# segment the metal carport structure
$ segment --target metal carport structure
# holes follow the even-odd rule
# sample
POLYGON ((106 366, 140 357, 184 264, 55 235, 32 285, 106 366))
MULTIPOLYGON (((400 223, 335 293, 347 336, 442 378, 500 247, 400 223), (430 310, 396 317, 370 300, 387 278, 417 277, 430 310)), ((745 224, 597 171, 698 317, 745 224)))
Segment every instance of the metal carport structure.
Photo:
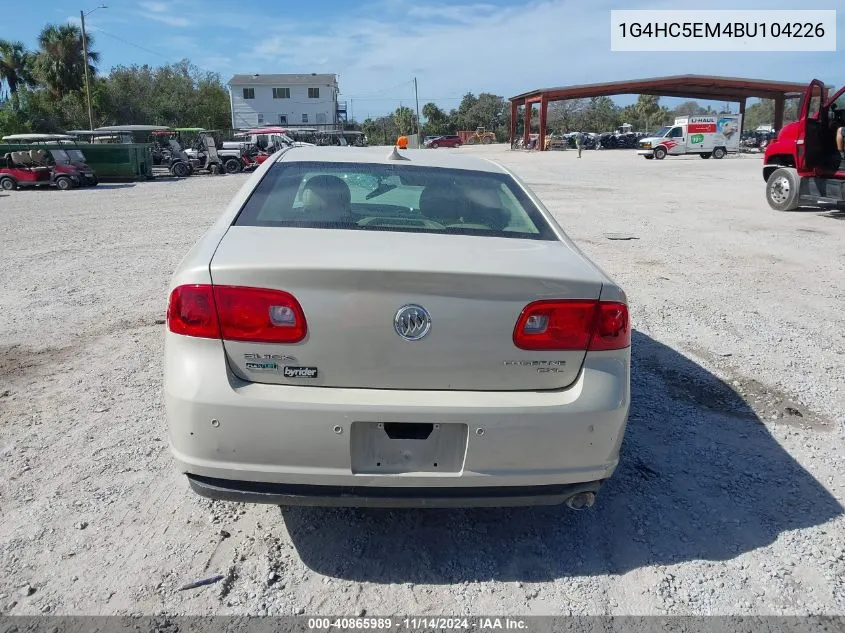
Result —
POLYGON ((773 99, 775 105, 774 126, 778 131, 783 125, 785 99, 803 96, 810 82, 803 83, 696 75, 680 75, 665 77, 539 89, 511 97, 510 143, 516 138, 519 105, 524 107, 523 117, 525 145, 529 143, 533 104, 539 104, 540 112, 538 148, 544 149, 548 104, 553 101, 625 94, 643 94, 693 99, 716 100, 740 103, 740 114, 745 114, 746 99, 750 98, 773 99))

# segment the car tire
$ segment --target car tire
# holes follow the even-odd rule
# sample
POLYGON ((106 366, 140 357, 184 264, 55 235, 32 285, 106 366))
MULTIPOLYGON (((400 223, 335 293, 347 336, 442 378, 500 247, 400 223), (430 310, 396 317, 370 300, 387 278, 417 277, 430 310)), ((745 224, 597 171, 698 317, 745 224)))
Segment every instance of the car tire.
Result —
POLYGON ((65 191, 73 188, 73 183, 69 178, 65 177, 56 178, 55 183, 56 187, 60 190, 65 191))
POLYGON ((438 148, 439 148, 439 144, 435 142, 431 143, 430 147, 435 149, 438 148))
POLYGON ((658 160, 662 160, 666 157, 667 153, 664 147, 658 147, 654 149, 653 154, 654 158, 658 160))
POLYGON ((91 186, 97 186, 99 183, 99 181, 97 177, 94 177, 91 182, 90 185, 91 186))
POLYGON ((726 153, 725 149, 720 147, 713 149, 712 155, 714 159, 721 159, 725 157, 726 153))
POLYGON ((700 157, 703 159, 709 159, 711 156, 711 154, 709 153, 700 153, 700 157))
POLYGON ((13 179, 8 177, 3 177, 5 178, 0 179, 0 189, 7 191, 11 191, 16 188, 16 184, 13 179))
POLYGON ((800 193, 800 178, 797 171, 793 168, 782 167, 775 170, 769 177, 766 184, 766 198, 769 205, 772 209, 779 211, 791 211, 797 209, 799 205, 800 193))
POLYGON ((229 158, 224 165, 226 174, 233 174, 238 173, 242 171, 243 165, 241 161, 235 158, 229 158))
POLYGON ((171 171, 173 175, 177 177, 182 178, 189 176, 191 171, 189 166, 183 162, 177 162, 171 167, 171 171))

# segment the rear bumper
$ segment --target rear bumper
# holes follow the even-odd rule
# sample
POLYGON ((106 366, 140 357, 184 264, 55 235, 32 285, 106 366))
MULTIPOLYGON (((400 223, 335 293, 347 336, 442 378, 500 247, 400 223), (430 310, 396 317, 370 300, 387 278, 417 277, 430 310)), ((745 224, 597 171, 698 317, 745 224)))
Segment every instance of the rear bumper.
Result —
POLYGON ((281 484, 222 480, 188 474, 188 481, 193 491, 204 497, 223 501, 298 506, 440 508, 471 507, 506 507, 562 504, 576 494, 589 492, 597 494, 603 482, 526 487, 508 486, 501 487, 407 488, 367 486, 328 486, 281 484))
POLYGON ((565 390, 534 392, 447 392, 328 388, 258 384, 241 381, 228 370, 221 342, 166 334, 165 396, 171 447, 178 469, 189 476, 194 490, 208 497, 257 502, 323 505, 355 505, 414 506, 529 505, 561 502, 584 487, 592 492, 615 471, 628 416, 630 397, 630 349, 588 354, 578 380, 565 390), (466 426, 455 468, 442 473, 418 468, 382 473, 356 465, 353 426, 357 423, 415 423, 466 426))

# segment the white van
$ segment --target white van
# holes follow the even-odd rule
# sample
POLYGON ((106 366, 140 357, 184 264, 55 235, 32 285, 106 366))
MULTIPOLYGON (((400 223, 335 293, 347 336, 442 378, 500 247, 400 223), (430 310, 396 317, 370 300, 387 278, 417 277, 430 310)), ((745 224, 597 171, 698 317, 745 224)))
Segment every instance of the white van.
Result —
POLYGON ((729 153, 735 153, 739 151, 741 131, 741 116, 730 114, 706 116, 689 116, 676 118, 674 125, 661 128, 654 136, 642 139, 639 144, 638 154, 648 159, 662 159, 669 155, 699 154, 703 159, 713 157, 719 160, 729 153))

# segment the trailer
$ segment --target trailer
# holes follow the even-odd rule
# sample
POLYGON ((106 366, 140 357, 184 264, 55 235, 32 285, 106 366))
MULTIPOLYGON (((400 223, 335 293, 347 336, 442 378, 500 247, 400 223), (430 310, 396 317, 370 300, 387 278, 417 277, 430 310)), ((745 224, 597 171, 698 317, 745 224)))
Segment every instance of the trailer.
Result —
POLYGON ((85 161, 95 172, 99 180, 147 180, 153 178, 152 143, 134 143, 132 135, 124 132, 111 132, 75 130, 65 133, 79 140, 78 147, 85 157, 85 161))

